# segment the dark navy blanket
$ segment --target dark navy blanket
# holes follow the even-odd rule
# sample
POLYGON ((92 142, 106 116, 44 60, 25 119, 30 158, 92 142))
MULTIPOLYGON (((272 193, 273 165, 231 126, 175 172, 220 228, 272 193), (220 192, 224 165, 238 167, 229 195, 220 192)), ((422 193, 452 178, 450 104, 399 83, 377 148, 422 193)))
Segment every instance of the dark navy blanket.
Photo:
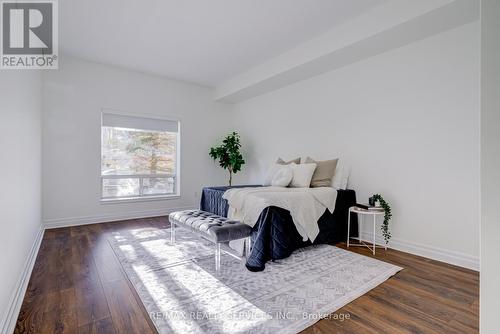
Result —
MULTIPOLYGON (((310 241, 303 241, 295 226, 288 210, 272 206, 264 209, 252 231, 252 249, 245 266, 252 271, 264 271, 266 261, 282 259, 291 255, 296 249, 311 245, 310 241)), ((318 222, 320 232, 313 244, 334 243, 346 240, 347 234, 348 208, 356 204, 356 195, 354 190, 338 190, 336 205, 333 214, 326 210, 318 222)), ((235 186, 231 187, 207 187, 203 189, 200 206, 201 210, 214 213, 221 216, 227 217, 228 207, 227 201, 222 198, 223 193, 228 189, 236 187, 256 187, 254 186, 235 186)), ((351 221, 351 236, 358 236, 357 218, 353 215, 351 221)))

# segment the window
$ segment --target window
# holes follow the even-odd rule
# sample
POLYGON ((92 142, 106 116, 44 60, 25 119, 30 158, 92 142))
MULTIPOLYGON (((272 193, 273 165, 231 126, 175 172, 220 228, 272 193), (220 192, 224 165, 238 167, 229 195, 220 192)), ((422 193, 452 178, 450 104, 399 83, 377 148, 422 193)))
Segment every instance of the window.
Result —
POLYGON ((179 183, 178 175, 179 161, 179 122, 169 120, 146 118, 103 112, 102 117, 101 142, 101 187, 103 200, 151 197, 161 197, 171 195, 178 195, 179 183))

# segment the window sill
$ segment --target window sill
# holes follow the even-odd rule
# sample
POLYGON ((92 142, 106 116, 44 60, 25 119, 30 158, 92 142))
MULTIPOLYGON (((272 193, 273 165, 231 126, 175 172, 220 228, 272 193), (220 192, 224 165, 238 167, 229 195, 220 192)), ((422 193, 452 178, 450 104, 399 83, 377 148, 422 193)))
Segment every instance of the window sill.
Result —
POLYGON ((102 199, 100 200, 101 204, 117 204, 121 203, 142 202, 159 201, 166 200, 179 199, 181 195, 177 194, 176 194, 171 195, 150 196, 136 197, 132 197, 116 198, 102 199))

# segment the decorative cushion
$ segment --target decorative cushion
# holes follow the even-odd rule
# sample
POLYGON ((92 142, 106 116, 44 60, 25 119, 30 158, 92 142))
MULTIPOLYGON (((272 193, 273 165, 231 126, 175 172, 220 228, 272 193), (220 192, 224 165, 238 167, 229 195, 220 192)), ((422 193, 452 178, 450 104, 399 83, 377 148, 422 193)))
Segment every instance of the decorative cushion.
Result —
POLYGON ((283 159, 279 158, 277 159, 276 164, 284 165, 288 165, 293 163, 298 164, 300 164, 301 159, 299 156, 298 158, 291 160, 287 162, 286 163, 283 159))
POLYGON ((266 174, 263 184, 265 186, 270 186, 274 177, 283 165, 277 163, 273 163, 267 171, 266 174))
POLYGON ((338 190, 340 189, 344 190, 347 189, 349 179, 351 171, 351 167, 346 164, 341 160, 340 160, 337 165, 335 174, 332 183, 332 187, 338 190))
POLYGON ((311 180, 311 187, 331 187, 333 178, 335 174, 336 166, 337 168, 338 159, 329 160, 321 161, 316 161, 309 157, 307 157, 305 163, 316 163, 317 165, 311 180))
POLYGON ((251 235, 251 227, 238 221, 233 220, 200 210, 186 210, 182 211, 174 212, 169 215, 169 221, 181 226, 186 227, 201 235, 207 239, 215 243, 225 242, 245 238, 251 235))
POLYGON ((290 165, 292 169, 293 175, 292 182, 291 180, 290 187, 302 188, 310 187, 312 176, 316 168, 316 163, 307 163, 303 164, 292 164, 290 165))
POLYGON ((272 178, 271 183, 272 186, 281 187, 287 187, 290 183, 291 182, 293 177, 293 173, 292 168, 288 165, 279 165, 280 167, 272 178))

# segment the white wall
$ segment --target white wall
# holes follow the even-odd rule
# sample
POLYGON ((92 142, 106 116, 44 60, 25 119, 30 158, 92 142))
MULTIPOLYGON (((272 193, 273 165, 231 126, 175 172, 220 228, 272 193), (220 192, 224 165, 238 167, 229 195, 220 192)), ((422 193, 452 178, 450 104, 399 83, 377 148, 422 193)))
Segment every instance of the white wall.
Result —
POLYGON ((12 332, 11 323, 6 323, 8 314, 16 318, 19 304, 16 293, 24 288, 27 281, 23 281, 23 276, 30 265, 29 258, 36 250, 36 242, 41 236, 41 76, 39 72, 29 71, 0 71, 0 141, 2 149, 2 156, 0 160, 0 209, 2 233, 0 233, 0 332, 12 332))
POLYGON ((479 91, 479 24, 475 22, 369 59, 301 82, 236 105, 235 127, 241 131, 247 151, 246 181, 259 182, 267 166, 279 156, 286 159, 309 155, 316 159, 326 159, 340 156, 353 166, 350 187, 357 191, 359 201, 366 202, 369 195, 380 192, 392 205, 394 214, 392 223, 393 247, 474 268, 478 267, 479 239, 479 91))
POLYGON ((225 118, 229 117, 229 105, 212 102, 212 91, 206 88, 116 68, 83 61, 63 56, 59 71, 48 71, 44 72, 43 114, 43 214, 45 222, 51 227, 77 223, 86 223, 133 217, 165 214, 172 209, 188 207, 198 204, 200 190, 203 185, 222 184, 226 183, 226 175, 209 159, 208 150, 229 128, 225 118), (100 204, 100 120, 102 108, 121 110, 129 113, 178 117, 181 122, 181 199, 120 204, 100 204))
POLYGON ((482 0, 482 74, 481 149, 481 184, 482 188, 481 201, 482 222, 481 227, 481 288, 480 305, 481 333, 488 334, 498 333, 499 323, 498 311, 500 307, 500 288, 498 281, 500 274, 500 263, 499 259, 500 249, 499 237, 500 233, 500 179, 499 175, 500 167, 500 36, 500 2, 496 0, 482 0))

